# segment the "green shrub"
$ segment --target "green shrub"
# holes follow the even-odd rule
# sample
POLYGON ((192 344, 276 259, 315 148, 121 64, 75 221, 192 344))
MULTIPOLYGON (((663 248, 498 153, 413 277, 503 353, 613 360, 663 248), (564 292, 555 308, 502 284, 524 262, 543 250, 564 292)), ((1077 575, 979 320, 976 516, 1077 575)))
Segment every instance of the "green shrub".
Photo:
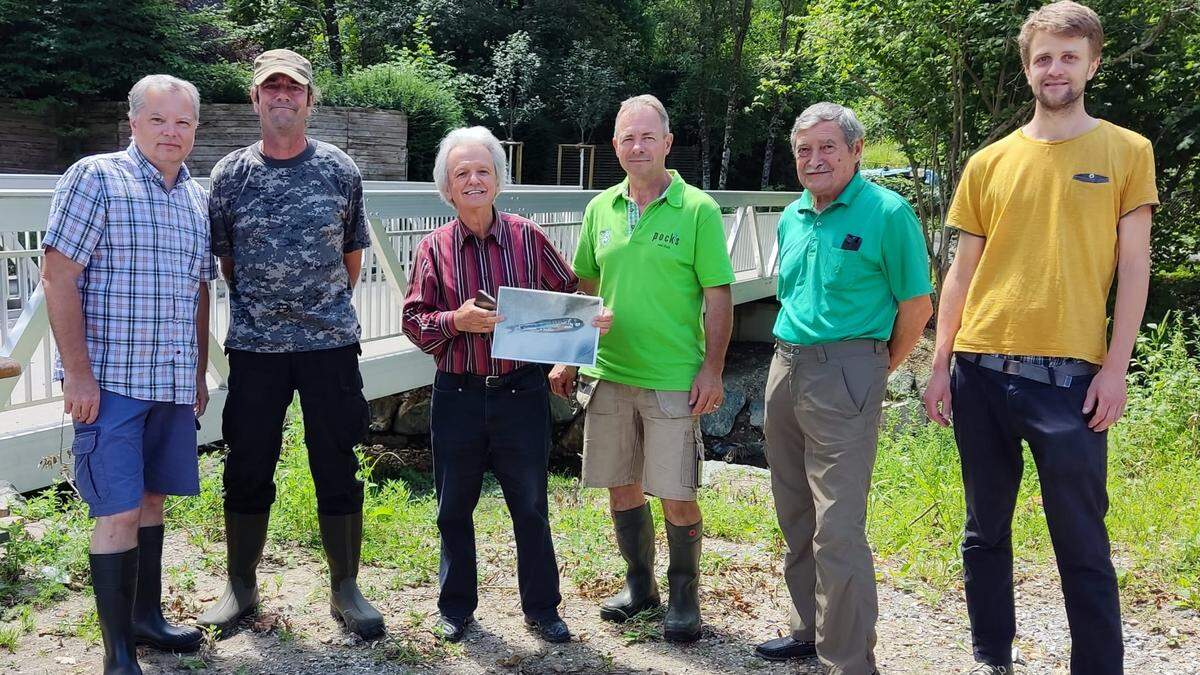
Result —
POLYGON ((366 67, 340 79, 326 72, 318 76, 318 85, 321 89, 323 103, 327 105, 378 108, 403 111, 408 117, 409 180, 431 180, 433 162, 437 144, 449 130, 462 125, 464 120, 463 107, 455 96, 453 82, 440 79, 403 60, 366 67))
POLYGON ((1181 266, 1175 270, 1155 272, 1151 279, 1145 314, 1145 321, 1159 321, 1170 312, 1195 312, 1200 306, 1200 267, 1193 264, 1181 266))
POLYGON ((215 63, 191 63, 179 75, 196 85, 200 93, 202 101, 206 103, 248 103, 251 72, 249 66, 222 61, 215 63))

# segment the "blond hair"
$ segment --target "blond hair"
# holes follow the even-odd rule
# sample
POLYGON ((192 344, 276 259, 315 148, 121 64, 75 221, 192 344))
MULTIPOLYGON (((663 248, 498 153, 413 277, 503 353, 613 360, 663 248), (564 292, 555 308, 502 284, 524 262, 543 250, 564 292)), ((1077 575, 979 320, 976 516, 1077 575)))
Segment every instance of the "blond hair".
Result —
POLYGON ((1094 59, 1100 56, 1104 39, 1103 29, 1098 14, 1089 7, 1070 0, 1061 0, 1044 6, 1032 12, 1022 26, 1018 38, 1019 49, 1023 65, 1028 66, 1030 46, 1034 35, 1039 32, 1048 32, 1057 36, 1076 38, 1087 38, 1089 45, 1090 58, 1094 59))

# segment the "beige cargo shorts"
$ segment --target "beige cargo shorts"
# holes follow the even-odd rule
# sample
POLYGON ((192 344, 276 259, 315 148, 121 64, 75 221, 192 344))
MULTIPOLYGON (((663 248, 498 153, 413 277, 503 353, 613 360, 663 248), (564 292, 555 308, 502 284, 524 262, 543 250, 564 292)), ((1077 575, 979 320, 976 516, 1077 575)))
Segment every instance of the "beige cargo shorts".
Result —
POLYGON ((606 488, 641 483, 646 494, 673 500, 695 501, 700 484, 704 450, 698 417, 692 415, 688 400, 690 392, 654 390, 581 376, 577 393, 580 402, 586 410, 581 481, 584 486, 606 488))

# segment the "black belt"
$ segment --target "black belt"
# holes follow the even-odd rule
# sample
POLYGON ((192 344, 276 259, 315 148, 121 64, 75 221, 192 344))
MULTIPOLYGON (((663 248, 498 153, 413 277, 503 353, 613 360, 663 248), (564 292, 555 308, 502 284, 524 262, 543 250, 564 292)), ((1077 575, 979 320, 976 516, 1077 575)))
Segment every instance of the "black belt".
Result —
POLYGON ((542 372, 542 367, 537 364, 527 364, 508 373, 501 375, 489 375, 485 376, 468 373, 459 374, 442 371, 437 374, 441 378, 445 384, 463 388, 485 388, 489 389, 504 387, 517 380, 537 372, 542 372))
POLYGON ((959 357, 987 369, 1032 380, 1044 384, 1053 384, 1060 387, 1069 388, 1074 378, 1094 374, 1100 370, 1099 366, 1085 361, 1074 361, 1053 367, 1040 365, 1011 358, 1005 358, 988 354, 968 353, 958 353, 959 357))

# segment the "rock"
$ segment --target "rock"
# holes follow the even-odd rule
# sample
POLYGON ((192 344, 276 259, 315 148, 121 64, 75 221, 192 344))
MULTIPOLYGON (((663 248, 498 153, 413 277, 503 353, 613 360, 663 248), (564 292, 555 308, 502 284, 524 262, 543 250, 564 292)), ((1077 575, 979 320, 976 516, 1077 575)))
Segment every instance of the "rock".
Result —
POLYGON ((429 434, 430 414, 430 403, 431 389, 427 386, 397 395, 401 399, 391 427, 392 433, 408 435, 425 435, 429 434))
POLYGON ((11 510, 13 506, 24 501, 19 492, 11 482, 0 480, 0 517, 6 517, 11 515, 11 510))
POLYGON ((741 390, 731 389, 727 386, 724 390, 724 402, 717 410, 701 417, 701 427, 702 433, 708 436, 723 437, 729 434, 732 429, 737 416, 747 402, 747 397, 741 390))
POLYGON ((553 424, 565 424, 571 422, 582 410, 574 403, 574 399, 568 400, 552 394, 550 397, 550 406, 553 424))
POLYGON ((916 390, 916 379, 913 373, 906 369, 900 367, 888 377, 887 386, 888 400, 899 400, 912 397, 916 390))
POLYGON ((583 448, 583 432, 585 419, 585 415, 578 415, 562 432, 559 436, 555 448, 556 453, 560 455, 574 457, 582 454, 583 448))
POLYGON ((752 426, 761 429, 764 427, 765 419, 765 398, 751 400, 750 407, 750 414, 749 421, 752 426))
POLYGON ((370 431, 376 433, 388 432, 392 426, 393 420, 401 403, 402 395, 392 395, 369 401, 370 419, 370 431))
POLYGON ((703 481, 705 485, 712 485, 716 483, 737 483, 756 482, 770 485, 770 473, 768 469, 740 464, 735 464, 719 461, 710 461, 704 463, 703 472, 703 481))

